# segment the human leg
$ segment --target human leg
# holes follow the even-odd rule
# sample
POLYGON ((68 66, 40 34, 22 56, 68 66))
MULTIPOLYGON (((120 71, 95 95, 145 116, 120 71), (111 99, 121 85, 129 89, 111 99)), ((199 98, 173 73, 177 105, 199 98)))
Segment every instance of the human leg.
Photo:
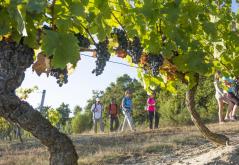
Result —
POLYGON ((114 120, 112 116, 110 118, 110 130, 112 133, 113 129, 113 124, 114 120))
POLYGON ((132 132, 134 129, 135 129, 133 124, 133 120, 131 114, 128 112, 126 112, 126 118, 129 126, 132 132))
POLYGON ((115 118, 115 124, 114 131, 116 131, 118 129, 119 125, 119 120, 117 116, 115 118))
POLYGON ((154 112, 148 111, 149 123, 149 128, 152 129, 153 129, 153 124, 154 112))
POLYGON ((101 117, 99 120, 100 124, 100 128, 101 132, 104 132, 104 126, 103 119, 101 117))
POLYGON ((234 103, 230 101, 229 103, 228 101, 228 106, 225 117, 225 120, 229 120, 230 118, 230 114, 233 109, 233 108, 235 104, 234 103))
POLYGON ((236 112, 238 108, 238 105, 234 105, 233 109, 231 113, 230 120, 234 121, 235 119, 236 121, 236 112))
POLYGON ((98 120, 97 119, 93 119, 94 125, 94 133, 97 133, 97 124, 98 120))
POLYGON ((158 128, 159 122, 159 114, 156 110, 155 113, 155 127, 153 128, 158 128))
POLYGON ((122 126, 122 131, 124 131, 126 123, 126 115, 124 114, 125 115, 122 126))
POLYGON ((218 111, 219 123, 223 122, 223 106, 224 108, 223 104, 224 106, 223 99, 217 99, 218 105, 219 110, 218 111))

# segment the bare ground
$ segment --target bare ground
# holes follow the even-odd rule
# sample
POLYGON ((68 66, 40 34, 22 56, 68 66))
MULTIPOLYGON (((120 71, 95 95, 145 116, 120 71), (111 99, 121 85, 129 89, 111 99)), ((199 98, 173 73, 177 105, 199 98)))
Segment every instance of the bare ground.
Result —
MULTIPOLYGON (((239 122, 230 122, 222 125, 216 124, 210 124, 209 126, 212 131, 225 134, 229 137, 231 141, 229 146, 225 147, 216 146, 203 138, 195 127, 175 127, 163 128, 152 131, 147 131, 144 129, 138 129, 136 133, 123 133, 99 134, 95 135, 91 134, 74 135, 72 138, 76 147, 79 157, 79 164, 86 165, 96 165, 107 164, 111 165, 118 164, 125 164, 152 165, 156 164, 163 165, 179 165, 183 164, 188 165, 199 165, 203 164, 210 165, 227 165, 231 164, 235 165, 239 165, 239 122)), ((48 156, 47 149, 43 146, 35 139, 26 139, 23 145, 16 141, 12 142, 0 141, 0 165, 44 165, 48 164, 48 156)))

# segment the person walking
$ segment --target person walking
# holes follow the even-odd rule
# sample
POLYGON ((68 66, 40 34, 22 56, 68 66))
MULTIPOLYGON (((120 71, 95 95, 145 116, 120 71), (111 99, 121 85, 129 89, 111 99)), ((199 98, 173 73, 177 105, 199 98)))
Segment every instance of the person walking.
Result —
POLYGON ((135 131, 135 128, 133 124, 132 113, 132 98, 131 100, 132 94, 130 90, 126 90, 125 95, 125 96, 122 100, 122 105, 121 103, 123 113, 125 117, 124 118, 123 124, 122 126, 122 130, 123 132, 125 128, 127 123, 128 123, 129 127, 130 127, 131 131, 135 131))
POLYGON ((119 121, 118 117, 119 111, 118 105, 116 103, 114 98, 112 98, 111 103, 109 105, 108 110, 108 114, 110 117, 110 131, 113 132, 111 131, 116 131, 118 129, 119 125, 119 121))
POLYGON ((155 93, 152 93, 147 100, 147 108, 149 120, 149 128, 152 129, 153 129, 153 120, 155 121, 154 128, 158 128, 159 120, 159 115, 157 111, 156 110, 156 106, 155 93))
MULTIPOLYGON (((234 106, 234 103, 229 99, 228 94, 224 92, 222 88, 220 86, 220 79, 221 75, 220 72, 218 72, 215 74, 214 81, 215 93, 215 97, 217 101, 218 105, 218 112, 219 124, 225 123, 224 122, 224 118, 223 111, 225 102, 227 105, 228 103, 228 107, 225 115, 225 119, 227 119, 234 106)), ((223 82, 224 84, 222 85, 226 85, 228 83, 225 80, 225 78, 222 78, 224 82, 223 82)))
POLYGON ((96 100, 94 104, 92 105, 91 110, 93 114, 94 132, 97 133, 97 126, 98 122, 100 124, 100 128, 101 132, 104 132, 104 125, 102 117, 103 107, 104 106, 100 103, 100 99, 98 98, 96 98, 96 100))

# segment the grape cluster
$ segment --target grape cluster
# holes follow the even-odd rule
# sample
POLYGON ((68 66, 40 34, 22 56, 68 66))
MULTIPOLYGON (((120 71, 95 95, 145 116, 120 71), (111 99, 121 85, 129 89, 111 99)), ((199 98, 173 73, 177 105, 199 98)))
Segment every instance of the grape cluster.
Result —
POLYGON ((159 74, 159 70, 160 66, 164 65, 163 64, 164 59, 162 55, 161 54, 155 55, 157 54, 149 54, 148 59, 148 63, 150 68, 152 72, 153 77, 154 76, 157 76, 159 74))
POLYGON ((103 73, 104 69, 105 65, 106 67, 106 63, 110 58, 110 54, 108 50, 108 47, 107 47, 109 43, 108 40, 104 40, 106 41, 100 42, 97 44, 96 45, 96 68, 92 71, 93 75, 95 72, 96 76, 97 76, 103 73))
POLYGON ((89 48, 90 46, 90 42, 88 38, 87 38, 83 35, 79 33, 75 34, 75 35, 77 38, 79 42, 78 43, 80 47, 85 48, 89 48))
POLYGON ((130 42, 129 51, 129 55, 131 56, 132 60, 133 63, 138 64, 140 60, 143 50, 143 46, 142 48, 140 40, 138 37, 134 37, 132 42, 130 42))
POLYGON ((116 35, 118 43, 119 44, 118 49, 120 49, 127 50, 128 48, 128 42, 126 34, 124 30, 116 28, 114 28, 112 34, 112 35, 116 35))
POLYGON ((57 80, 57 84, 61 87, 62 85, 67 83, 68 81, 68 72, 66 68, 64 69, 56 68, 52 68, 50 71, 50 75, 56 78, 57 80))

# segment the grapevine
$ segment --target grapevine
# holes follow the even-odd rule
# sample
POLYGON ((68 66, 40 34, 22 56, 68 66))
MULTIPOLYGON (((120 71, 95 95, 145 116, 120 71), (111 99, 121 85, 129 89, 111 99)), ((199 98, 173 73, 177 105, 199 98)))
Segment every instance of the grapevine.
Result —
POLYGON ((140 60, 142 54, 143 48, 141 45, 140 39, 138 37, 134 37, 132 42, 130 42, 129 52, 130 52, 129 54, 132 58, 132 62, 136 64, 138 64, 140 60))
POLYGON ((163 65, 164 59, 162 55, 161 54, 155 55, 157 54, 149 54, 148 59, 149 68, 151 69, 152 73, 153 76, 157 76, 159 74, 159 70, 162 65, 163 65))
POLYGON ((85 48, 89 48, 90 46, 90 42, 88 38, 87 38, 83 35, 79 33, 75 34, 75 35, 77 38, 79 42, 80 43, 78 43, 80 47, 85 48))
POLYGON ((122 49, 126 51, 128 48, 128 42, 126 34, 124 30, 116 28, 114 28, 112 34, 113 37, 115 34, 119 45, 117 49, 122 49))
POLYGON ((56 78, 57 80, 57 84, 61 87, 62 85, 67 83, 68 81, 68 72, 66 68, 64 69, 56 68, 54 68, 50 70, 50 75, 56 78))
POLYGON ((109 41, 108 43, 108 39, 104 40, 106 41, 100 42, 97 44, 96 45, 96 59, 97 57, 95 64, 96 62, 96 68, 92 71, 93 75, 95 72, 96 76, 97 76, 103 73, 104 69, 105 65, 106 67, 106 63, 110 58, 110 54, 108 50, 108 46, 107 48, 109 41))

